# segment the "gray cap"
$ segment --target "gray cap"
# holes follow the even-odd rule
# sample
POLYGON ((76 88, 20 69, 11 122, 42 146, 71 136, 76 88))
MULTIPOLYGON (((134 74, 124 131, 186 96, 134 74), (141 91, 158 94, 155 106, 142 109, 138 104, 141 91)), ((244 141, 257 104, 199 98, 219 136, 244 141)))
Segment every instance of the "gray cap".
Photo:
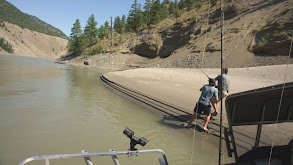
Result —
POLYGON ((215 79, 211 78, 209 78, 209 83, 210 85, 214 85, 216 81, 215 79))

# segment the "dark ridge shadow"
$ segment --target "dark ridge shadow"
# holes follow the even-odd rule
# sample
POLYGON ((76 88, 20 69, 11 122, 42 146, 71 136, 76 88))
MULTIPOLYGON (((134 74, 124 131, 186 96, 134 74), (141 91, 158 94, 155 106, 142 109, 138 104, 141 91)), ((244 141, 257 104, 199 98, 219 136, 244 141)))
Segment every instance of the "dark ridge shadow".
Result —
POLYGON ((184 27, 182 27, 183 25, 179 23, 176 23, 169 32, 165 31, 162 34, 162 38, 165 39, 159 53, 160 58, 165 58, 171 55, 172 52, 186 44, 189 43, 190 39, 190 35, 192 34, 192 29, 195 23, 196 22, 191 22, 188 26, 184 27))
MULTIPOLYGON (((286 0, 275 0, 270 2, 263 4, 264 3, 262 2, 259 3, 264 5, 262 5, 260 6, 255 9, 252 10, 247 12, 242 15, 240 16, 242 16, 255 12, 255 11, 263 9, 269 7, 273 5, 275 5, 284 1, 286 0)), ((259 4, 255 4, 255 6, 258 5, 259 5, 259 4)))
POLYGON ((59 58, 58 61, 64 61, 73 59, 79 56, 80 55, 76 54, 72 53, 72 54, 67 55, 64 57, 59 58))
MULTIPOLYGON (((259 6, 254 9, 250 10, 248 9, 244 11, 241 11, 241 13, 236 13, 238 12, 236 8, 234 8, 231 6, 225 9, 225 15, 224 19, 227 20, 231 19, 238 16, 238 17, 242 17, 248 14, 250 14, 256 12, 258 10, 260 10, 282 2, 286 0, 273 0, 273 1, 266 3, 264 3, 268 1, 262 1, 258 3, 254 4, 251 5, 254 6, 259 6)), ((221 14, 221 10, 219 9, 218 9, 217 10, 213 12, 209 18, 209 23, 212 24, 216 23, 216 22, 220 21, 221 14)))

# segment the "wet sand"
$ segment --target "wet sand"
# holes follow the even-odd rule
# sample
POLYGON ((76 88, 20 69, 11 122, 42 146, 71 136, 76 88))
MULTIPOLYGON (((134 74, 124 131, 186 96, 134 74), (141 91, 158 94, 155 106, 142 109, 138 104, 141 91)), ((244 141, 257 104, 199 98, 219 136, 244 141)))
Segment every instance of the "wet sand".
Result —
MULTIPOLYGON (((193 113, 193 109, 200 95, 199 89, 204 85, 208 83, 208 79, 205 75, 204 72, 210 77, 215 77, 220 73, 220 69, 195 69, 161 68, 142 68, 138 69, 112 72, 104 74, 106 78, 130 89, 137 91, 174 106, 188 112, 193 113)), ((244 91, 283 83, 284 81, 289 82, 293 82, 293 65, 276 65, 274 66, 268 66, 245 68, 230 68, 228 74, 231 79, 230 90, 229 94, 237 93, 244 91)), ((272 142, 272 132, 276 132, 274 143, 274 145, 286 145, 293 137, 293 128, 291 123, 285 123, 287 124, 269 125, 263 127, 260 145, 270 145, 272 142)), ((238 155, 242 154, 254 145, 254 139, 256 135, 256 126, 242 126, 234 129, 237 146, 238 155)), ((219 114, 208 126, 214 130, 219 130, 219 114)), ((227 120, 225 110, 225 105, 223 105, 223 110, 224 126, 227 126, 227 120)), ((217 138, 213 138, 212 143, 218 144, 217 138)))

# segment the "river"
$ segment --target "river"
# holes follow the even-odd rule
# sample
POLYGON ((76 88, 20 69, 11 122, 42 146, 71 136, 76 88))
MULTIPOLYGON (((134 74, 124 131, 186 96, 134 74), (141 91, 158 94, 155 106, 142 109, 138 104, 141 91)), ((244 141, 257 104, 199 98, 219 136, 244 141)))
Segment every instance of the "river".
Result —
MULTIPOLYGON (((99 76, 108 71, 94 68, 76 67, 53 63, 50 59, 24 57, 22 56, 14 56, 0 55, 0 134, 0 165, 10 165, 17 164, 25 158, 38 155, 79 153, 83 150, 90 152, 108 152, 110 148, 119 151, 124 151, 128 149, 130 140, 122 133, 126 126, 133 130, 138 138, 144 137, 150 141, 144 147, 137 146, 138 149, 162 149, 165 153, 170 164, 190 164, 192 154, 193 164, 217 164, 217 160, 218 148, 208 142, 208 136, 203 136, 194 141, 194 148, 192 147, 193 141, 193 131, 180 128, 165 123, 162 114, 118 95, 100 82, 99 76)), ((144 154, 137 157, 117 156, 121 164, 138 164, 142 165, 157 164, 160 154, 144 154)), ((54 164, 85 164, 83 159, 79 158, 52 161, 54 164)), ((113 164, 111 157, 96 157, 92 159, 94 164, 113 164)), ((39 164, 44 164, 44 162, 36 162, 39 164)))

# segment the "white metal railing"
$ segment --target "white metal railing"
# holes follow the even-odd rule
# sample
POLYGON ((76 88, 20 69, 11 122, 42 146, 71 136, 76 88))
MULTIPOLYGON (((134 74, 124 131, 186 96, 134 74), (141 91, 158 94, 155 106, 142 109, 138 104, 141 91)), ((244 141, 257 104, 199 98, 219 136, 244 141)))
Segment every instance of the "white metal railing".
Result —
POLYGON ((90 157, 105 156, 111 156, 113 160, 114 165, 120 165, 119 161, 118 160, 117 155, 126 155, 130 157, 131 156, 138 156, 139 154, 152 153, 161 153, 163 157, 163 159, 159 157, 159 161, 160 165, 168 165, 168 162, 165 153, 160 149, 151 149, 150 150, 146 150, 126 151, 121 151, 115 152, 114 150, 110 150, 110 152, 92 153, 88 153, 84 150, 83 149, 82 153, 76 154, 66 154, 50 155, 46 155, 34 156, 26 159, 20 162, 18 165, 23 165, 29 162, 36 160, 45 160, 45 165, 50 165, 49 159, 50 160, 55 159, 59 159, 76 158, 78 157, 86 159, 85 160, 87 165, 93 165, 93 163, 91 161, 90 157))

